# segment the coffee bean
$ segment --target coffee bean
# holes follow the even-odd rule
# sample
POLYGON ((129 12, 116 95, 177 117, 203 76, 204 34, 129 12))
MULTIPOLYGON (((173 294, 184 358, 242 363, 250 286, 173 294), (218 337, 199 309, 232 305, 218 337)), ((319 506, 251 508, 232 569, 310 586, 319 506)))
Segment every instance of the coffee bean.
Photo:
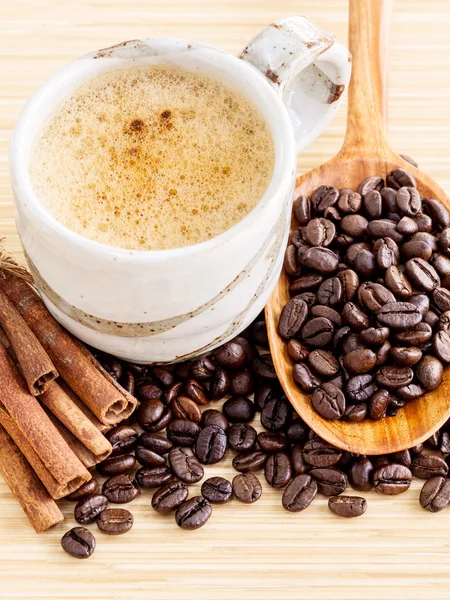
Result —
POLYGON ((419 323, 419 324, 405 331, 400 332, 396 333, 396 337, 397 341, 403 344, 408 344, 414 346, 419 346, 425 343, 431 339, 432 334, 432 330, 430 326, 426 323, 419 323))
POLYGON ((396 331, 402 331, 418 324, 422 320, 422 315, 417 306, 408 302, 391 302, 393 303, 388 303, 381 307, 377 313, 377 319, 382 326, 388 327, 396 331))
POLYGON ((320 378, 314 374, 312 372, 307 365, 301 363, 294 365, 293 377, 295 381, 303 391, 307 392, 311 392, 316 388, 321 385, 322 382, 320 378))
POLYGON ((369 410, 370 418, 374 420, 378 420, 386 416, 386 412, 388 407, 391 400, 391 396, 387 390, 379 390, 374 393, 370 399, 369 404, 369 410))
POLYGON ((264 452, 256 451, 249 451, 236 455, 233 459, 232 464, 235 469, 240 472, 244 473, 252 471, 256 471, 262 468, 266 460, 267 456, 264 452))
POLYGON ((200 462, 204 464, 214 464, 221 461, 226 452, 227 446, 227 437, 224 430, 222 428, 215 425, 210 425, 201 430, 197 438, 195 446, 195 452, 200 462))
POLYGON ((376 351, 376 365, 380 366, 384 364, 388 360, 391 350, 391 344, 388 340, 382 344, 376 351))
POLYGON ((252 364, 252 370, 255 376, 265 379, 273 380, 277 380, 277 375, 274 367, 272 358, 270 354, 262 354, 259 358, 255 359, 252 364))
POLYGON ((160 455, 163 455, 169 452, 173 445, 167 438, 159 434, 153 433, 144 432, 139 436, 138 441, 138 445, 147 448, 152 451, 160 455))
POLYGON ((378 283, 370 282, 364 282, 358 289, 358 301, 369 310, 376 313, 385 305, 389 303, 395 302, 395 296, 385 286, 378 283))
POLYGON ((417 365, 415 373, 418 380, 426 391, 430 391, 435 389, 441 384, 443 373, 443 366, 439 359, 429 355, 422 358, 417 365))
POLYGON ((288 440, 282 434, 269 432, 262 432, 258 434, 257 439, 258 444, 261 450, 264 452, 270 453, 281 452, 287 449, 288 444, 288 440))
POLYGON ((247 361, 247 358, 245 350, 241 345, 235 342, 231 341, 218 348, 215 352, 215 359, 218 364, 225 369, 239 369, 244 367, 247 361))
POLYGON ((440 253, 434 252, 431 258, 430 262, 435 269, 441 277, 445 277, 445 276, 450 274, 450 258, 440 253))
MULTIPOLYGON (((306 441, 310 430, 304 421, 300 418, 297 418, 292 421, 287 430, 286 435, 289 441, 293 443, 302 442, 306 441)), ((272 436, 275 434, 266 434, 272 436)))
POLYGON ((324 383, 321 387, 316 389, 313 394, 311 400, 313 406, 320 416, 326 419, 333 420, 341 418, 345 411, 346 406, 345 401, 345 397, 342 391, 335 385, 328 383, 324 383))
POLYGON ((203 384, 192 379, 191 379, 186 382, 185 389, 186 396, 193 400, 196 404, 200 405, 204 405, 208 404, 208 399, 206 387, 203 384))
POLYGON ((171 469, 167 466, 161 466, 163 467, 149 468, 140 468, 135 475, 136 481, 141 488, 148 489, 156 488, 166 484, 171 480, 172 476, 171 469))
POLYGON ((277 452, 268 456, 264 466, 265 477, 270 486, 277 488, 283 488, 288 484, 292 477, 292 471, 290 459, 286 453, 281 452, 277 452))
POLYGON ((136 412, 137 423, 146 431, 151 432, 157 432, 163 430, 171 420, 171 411, 158 399, 148 399, 142 401, 136 412))
POLYGON ((416 183, 414 177, 406 170, 401 168, 397 168, 389 173, 386 178, 386 185, 398 191, 402 187, 406 186, 416 188, 416 183))
POLYGON ((229 501, 233 492, 232 486, 230 482, 222 477, 213 477, 208 479, 202 484, 201 491, 204 498, 212 504, 223 504, 229 501))
POLYGON ((300 195, 294 202, 293 208, 295 217, 300 225, 306 225, 310 220, 310 204, 309 200, 306 196, 300 195))
POLYGON ((291 412, 292 414, 291 406, 287 401, 281 398, 275 398, 268 401, 261 413, 261 424, 269 431, 279 431, 283 429, 288 425, 291 418, 291 412))
POLYGON ((446 311, 450 310, 450 291, 441 287, 439 287, 433 290, 433 300, 435 305, 442 311, 446 311))
POLYGON ((314 467, 330 467, 336 465, 342 456, 342 451, 316 436, 315 438, 311 439, 304 445, 303 452, 303 457, 307 463, 314 467))
POLYGON ((309 466, 304 459, 302 446, 299 444, 293 444, 291 448, 290 455, 291 462, 293 474, 296 475, 307 473, 309 469, 309 466))
POLYGON ((301 340, 313 347, 323 347, 331 341, 334 331, 334 327, 332 323, 329 319, 322 317, 315 317, 306 323, 301 330, 301 340))
POLYGON ((255 404, 248 398, 244 396, 236 396, 227 400, 222 407, 223 413, 230 423, 241 422, 246 422, 251 421, 254 417, 256 410, 255 404))
POLYGON ((410 366, 416 364, 420 360, 422 356, 422 352, 419 348, 413 347, 392 347, 391 350, 391 355, 395 363, 402 366, 410 366))
POLYGON ((182 419, 177 419, 168 424, 166 431, 169 441, 175 446, 194 446, 201 429, 199 425, 196 423, 182 419))
POLYGON ((65 497, 66 500, 73 501, 77 501, 89 495, 98 493, 98 482, 93 478, 83 484, 76 490, 69 495, 65 497))
POLYGON ((310 220, 303 231, 303 235, 306 243, 312 246, 329 246, 335 236, 336 231, 335 226, 332 222, 325 218, 316 218, 310 220))
POLYGON ((122 474, 127 473, 131 471, 135 468, 136 462, 135 457, 129 454, 125 454, 127 455, 122 455, 110 457, 96 465, 96 468, 99 473, 104 476, 109 476, 122 474))
POLYGON ((104 483, 102 487, 102 494, 106 497, 109 502, 119 504, 127 503, 133 501, 139 494, 138 485, 133 475, 129 474, 122 474, 108 478, 104 483))
POLYGON ((209 395, 212 400, 220 400, 228 393, 230 385, 230 380, 228 375, 225 371, 221 370, 217 370, 214 374, 211 380, 209 390, 209 395))
POLYGON ((372 462, 367 457, 359 457, 351 463, 348 473, 349 482, 352 488, 359 491, 369 491, 373 486, 373 478, 374 468, 372 462))
POLYGON ((340 470, 331 468, 316 468, 311 470, 309 474, 317 484, 318 492, 326 496, 333 496, 338 495, 344 492, 347 486, 347 480, 344 474, 340 470))
POLYGON ((363 199, 363 203, 364 209, 370 219, 376 219, 381 217, 383 208, 382 203, 382 198, 380 192, 377 190, 372 190, 365 194, 363 199))
POLYGON ((201 422, 202 414, 198 406, 194 401, 189 398, 185 396, 179 396, 171 402, 170 407, 172 414, 173 419, 184 419, 192 421, 197 423, 201 422))
POLYGON ((235 423, 227 429, 228 442, 230 447, 237 452, 244 452, 252 449, 256 445, 257 434, 256 430, 250 425, 246 423, 235 423))
POLYGON ((157 386, 150 378, 145 378, 142 380, 138 380, 136 388, 136 396, 141 402, 145 401, 156 400, 162 399, 164 393, 161 387, 157 386))
POLYGON ((152 467, 161 466, 166 463, 166 458, 149 449, 142 446, 138 446, 135 452, 135 456, 138 462, 143 466, 148 467, 152 467))
POLYGON ((342 315, 345 322, 352 328, 358 331, 360 331, 367 328, 370 324, 368 316, 355 304, 351 302, 347 302, 344 306, 342 315))
POLYGON ((361 340, 367 344, 377 346, 382 345, 386 341, 389 336, 390 332, 387 327, 374 328, 373 326, 363 330, 359 333, 361 340))
POLYGON ((203 357, 195 359, 191 362, 189 370, 190 377, 198 381, 208 380, 213 374, 215 372, 216 368, 215 364, 207 357, 203 357))
POLYGON ((268 344, 267 329, 264 320, 256 320, 251 326, 250 331, 251 337, 254 343, 260 346, 267 348, 268 344))
POLYGON ((369 371, 375 366, 376 362, 376 356, 374 352, 369 349, 365 348, 355 350, 345 355, 344 360, 344 366, 349 372, 358 374, 365 373, 369 371))
POLYGON ((202 420, 201 422, 203 427, 206 427, 210 425, 215 425, 219 427, 225 431, 228 429, 228 422, 226 418, 221 411, 213 409, 208 409, 202 413, 202 420))
POLYGON ((429 292, 440 286, 440 279, 438 274, 435 269, 431 265, 421 258, 412 258, 405 263, 405 268, 408 278, 417 289, 423 290, 429 292))
MULTIPOLYGON (((309 354, 309 351, 302 343, 295 339, 290 339, 287 345, 287 350, 290 358, 295 362, 306 360, 309 354)), ((257 406, 258 404, 255 397, 255 399, 257 406)))
POLYGON ((421 454, 420 456, 414 458, 412 463, 411 470, 414 476, 423 479, 429 479, 435 476, 447 476, 448 470, 448 466, 444 459, 438 456, 425 454, 421 454))
POLYGON ((366 512, 367 506, 366 498, 354 496, 335 496, 330 498, 329 499, 328 504, 329 510, 338 516, 346 518, 351 518, 360 516, 366 512))
POLYGON ((154 510, 162 514, 166 514, 173 511, 187 499, 189 493, 186 485, 178 481, 170 481, 162 487, 156 490, 152 498, 152 506, 154 510))
POLYGON ((396 198, 397 206, 401 215, 404 215, 408 217, 413 217, 417 215, 420 211, 422 207, 421 198, 419 192, 414 187, 410 187, 404 186, 398 190, 396 198))
POLYGON ((362 199, 360 194, 351 190, 347 188, 339 190, 338 206, 339 210, 343 213, 355 213, 359 211, 361 207, 362 199))
POLYGON ((314 350, 309 354, 308 359, 309 364, 313 367, 316 372, 323 376, 330 377, 334 376, 339 370, 339 363, 331 353, 324 350, 314 350))
POLYGON ((422 202, 423 212, 431 217, 433 223, 438 230, 442 230, 446 228, 450 225, 450 216, 447 210, 442 203, 436 200, 431 199, 423 198, 422 202))
MULTIPOLYGON (((330 307, 336 306, 341 302, 343 294, 343 290, 341 282, 338 277, 331 277, 322 282, 317 292, 317 301, 322 305, 330 307)), ((318 315, 316 311, 311 313, 315 316, 323 316, 327 317, 328 315, 319 313, 318 315)))
POLYGON ((95 538, 89 530, 83 527, 75 527, 64 534, 61 541, 61 545, 65 552, 72 556, 72 557, 82 559, 90 557, 93 553, 96 545, 95 538))
POLYGON ((199 528, 206 524, 210 517, 212 512, 211 506, 207 500, 200 496, 195 496, 179 505, 175 514, 175 520, 178 526, 187 530, 194 530, 199 528))
POLYGON ((166 404, 166 405, 170 405, 173 400, 182 394, 184 390, 185 385, 186 384, 182 381, 175 383, 168 388, 164 396, 164 400, 166 404))
POLYGON ((232 486, 235 497, 241 502, 248 504, 255 502, 261 497, 262 491, 261 485, 257 477, 252 473, 243 473, 233 477, 232 486))
POLYGON ((347 383, 346 390, 349 398, 355 402, 362 402, 368 400, 375 392, 377 388, 376 387, 373 376, 368 374, 363 375, 357 375, 349 379, 347 383))
POLYGON ((112 451, 111 456, 116 456, 122 454, 127 454, 135 449, 139 435, 137 431, 133 427, 120 425, 113 428, 109 431, 105 433, 105 437, 110 443, 112 447, 112 451))
POLYGON ((310 201, 314 209, 318 212, 324 212, 325 209, 335 204, 339 197, 339 192, 336 188, 329 186, 324 185, 317 188, 310 197, 310 201))
POLYGON ((401 233, 397 231, 396 226, 397 226, 396 222, 390 219, 377 219, 369 222, 367 229, 368 235, 374 239, 385 238, 390 238, 399 245, 402 242, 404 237, 401 233))
POLYGON ((127 509, 108 509, 102 512, 97 520, 97 527, 103 532, 109 535, 120 535, 126 533, 132 528, 134 520, 132 515, 127 509))
POLYGON ((419 386, 415 384, 412 384, 396 389, 396 395, 401 399, 407 401, 411 401, 416 399, 420 397, 424 394, 424 390, 419 386))
POLYGON ((367 414, 367 407, 365 404, 361 403, 362 404, 348 405, 343 416, 344 419, 353 422, 361 422, 366 418, 367 414))
POLYGON ((399 464, 387 464, 377 469, 374 473, 373 477, 374 485, 374 489, 379 492, 388 495, 396 495, 404 492, 408 490, 410 486, 412 478, 411 471, 403 465, 399 464))
POLYGON ((386 270, 385 277, 386 286, 395 294, 398 296, 405 298, 409 297, 412 293, 412 287, 410 283, 403 272, 396 266, 391 266, 386 270))
POLYGON ((316 246, 310 248, 305 251, 300 261, 305 268, 313 269, 317 271, 321 274, 331 273, 335 272, 339 261, 338 256, 331 249, 316 246))
POLYGON ((304 474, 300 475, 297 475, 289 484, 284 491, 282 500, 283 507, 290 512, 299 512, 305 510, 310 505, 317 493, 317 483, 312 479, 310 475, 304 474))
POLYGON ((203 468, 190 448, 175 447, 169 453, 169 463, 174 475, 184 482, 188 484, 196 483, 202 479, 204 474, 203 468))
POLYGON ((444 509, 450 503, 450 480, 442 476, 434 476, 427 480, 422 488, 420 495, 420 502, 421 506, 430 512, 438 512, 444 509))
POLYGON ((154 367, 152 370, 152 374, 155 379, 158 383, 163 385, 163 387, 168 388, 172 386, 176 381, 173 373, 167 369, 163 367, 154 367))
POLYGON ((407 216, 403 216, 397 225, 397 230, 401 233, 405 235, 412 235, 418 231, 418 225, 414 219, 407 216))
POLYGON ((403 451, 401 451, 394 453, 390 454, 388 457, 391 461, 395 463, 402 464, 410 469, 411 467, 412 462, 411 455, 408 449, 403 451))
POLYGON ((93 523, 97 519, 101 512, 107 508, 108 504, 108 500, 104 495, 98 494, 92 494, 79 500, 76 505, 74 511, 75 520, 82 525, 93 523))
POLYGON ((376 373, 376 382, 382 387, 389 389, 394 389, 409 385, 414 377, 414 373, 411 368, 392 365, 382 365, 376 373))

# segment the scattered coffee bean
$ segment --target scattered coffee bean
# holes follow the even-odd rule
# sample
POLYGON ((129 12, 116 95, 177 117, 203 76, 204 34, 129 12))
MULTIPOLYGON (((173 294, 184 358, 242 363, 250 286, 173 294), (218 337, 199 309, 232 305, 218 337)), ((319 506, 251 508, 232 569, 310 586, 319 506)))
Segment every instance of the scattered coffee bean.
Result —
POLYGON ((102 494, 106 497, 109 502, 119 504, 128 503, 134 500, 139 494, 138 484, 133 475, 127 474, 122 474, 111 477, 105 481, 102 487, 102 494))
POLYGON ((288 484, 292 477, 292 469, 290 459, 286 453, 281 452, 277 452, 268 456, 265 462, 264 467, 265 476, 268 483, 275 488, 283 488, 288 484))
POLYGON ((73 501, 77 501, 89 495, 98 493, 98 483, 96 479, 92 478, 92 479, 88 481, 83 484, 76 490, 69 495, 65 497, 66 500, 73 501))
POLYGON ((249 451, 236 455, 233 459, 232 464, 235 469, 240 472, 245 473, 252 471, 256 471, 262 468, 266 460, 267 456, 264 452, 258 451, 249 451))
POLYGON ((161 435, 156 433, 152 433, 144 432, 139 436, 138 441, 138 445, 147 448, 152 451, 160 455, 167 454, 174 445, 165 437, 161 435))
POLYGON ((175 520, 178 526, 187 530, 194 530, 199 528, 206 524, 211 515, 212 511, 210 504, 203 496, 195 496, 179 505, 175 514, 175 520))
POLYGON ((450 480, 442 476, 434 476, 427 480, 423 486, 420 495, 420 502, 421 506, 430 512, 438 512, 444 509, 450 503, 450 480))
POLYGON ((389 495, 396 495, 404 492, 408 490, 410 486, 412 478, 412 473, 408 468, 400 464, 389 464, 389 463, 375 470, 373 477, 374 489, 378 492, 389 495))
POLYGON ((125 455, 112 456, 101 462, 97 464, 96 468, 98 472, 102 475, 107 477, 109 476, 122 474, 127 473, 131 471, 135 468, 136 463, 136 459, 133 455, 129 454, 123 454, 125 455))
POLYGON ((106 433, 105 436, 112 446, 112 452, 111 456, 115 456, 132 452, 136 447, 139 434, 133 427, 120 425, 115 427, 106 433))
POLYGON ((295 477, 286 488, 283 494, 282 501, 283 507, 290 512, 299 512, 304 510, 309 506, 316 495, 318 489, 317 484, 311 477, 310 475, 304 474, 295 477))
POLYGON ((200 462, 204 464, 214 464, 222 460, 226 452, 227 446, 227 437, 225 432, 221 427, 214 425, 209 425, 200 431, 195 444, 195 452, 200 462))
POLYGON ((235 396, 227 400, 222 407, 223 412, 228 421, 232 423, 239 422, 247 422, 252 420, 256 411, 255 405, 248 397, 239 395, 240 396, 235 396))
POLYGON ((257 477, 252 473, 247 472, 235 476, 232 482, 232 486, 235 497, 241 502, 248 504, 256 502, 261 497, 262 491, 261 485, 257 477))
POLYGON ((233 491, 231 483, 226 479, 222 477, 212 477, 203 482, 201 489, 201 492, 204 498, 212 504, 223 504, 229 501, 232 495, 233 491))
POLYGON ((188 488, 182 482, 176 481, 170 481, 154 493, 152 499, 152 506, 158 513, 166 514, 173 511, 188 498, 188 488))
POLYGON ((335 496, 330 498, 329 499, 328 504, 329 510, 338 516, 346 518, 351 518, 360 516, 366 512, 367 506, 366 498, 354 496, 335 496))
POLYGON ((120 535, 129 531, 132 527, 134 522, 133 515, 128 510, 117 508, 115 509, 108 509, 102 512, 97 520, 97 527, 103 532, 109 535, 120 535))
POLYGON ((420 456, 414 458, 412 462, 411 470, 414 476, 423 479, 429 479, 436 476, 447 476, 448 472, 448 466, 444 459, 438 456, 425 454, 421 454, 420 456))
POLYGON ((251 425, 244 423, 236 423, 228 428, 227 434, 229 446, 234 450, 238 452, 243 452, 251 450, 255 446, 257 437, 257 432, 251 425))
POLYGON ((335 496, 344 492, 347 486, 347 479, 344 473, 337 469, 329 468, 313 468, 309 474, 317 484, 318 492, 326 496, 335 496))
POLYGON ((108 500, 104 495, 98 494, 92 494, 79 500, 75 507, 74 512, 75 520, 82 525, 93 523, 97 519, 101 512, 107 508, 108 504, 108 500))
POLYGON ((94 552, 96 544, 93 534, 87 529, 83 527, 75 527, 64 534, 61 541, 61 545, 65 552, 75 558, 84 559, 90 557, 94 552))
POLYGON ((164 467, 144 468, 138 469, 135 476, 138 486, 145 489, 150 489, 157 488, 164 485, 170 481, 173 476, 171 470, 168 466, 162 466, 164 467))
POLYGON ((175 447, 169 453, 169 463, 174 475, 184 482, 188 484, 196 483, 202 479, 204 474, 203 468, 190 448, 175 447))

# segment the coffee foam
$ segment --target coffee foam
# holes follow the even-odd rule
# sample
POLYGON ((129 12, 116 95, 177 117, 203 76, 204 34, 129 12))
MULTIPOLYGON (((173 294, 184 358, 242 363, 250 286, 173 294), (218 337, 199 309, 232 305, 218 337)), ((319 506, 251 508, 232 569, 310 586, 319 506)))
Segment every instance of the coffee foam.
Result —
POLYGON ((272 175, 274 164, 274 146, 266 122, 253 103, 236 90, 219 80, 172 66, 152 66, 148 65, 105 73, 85 83, 69 98, 60 104, 42 129, 33 149, 30 170, 32 185, 40 200, 59 221, 75 232, 104 244, 130 249, 148 250, 181 247, 205 241, 227 230, 252 210, 264 194, 272 175))

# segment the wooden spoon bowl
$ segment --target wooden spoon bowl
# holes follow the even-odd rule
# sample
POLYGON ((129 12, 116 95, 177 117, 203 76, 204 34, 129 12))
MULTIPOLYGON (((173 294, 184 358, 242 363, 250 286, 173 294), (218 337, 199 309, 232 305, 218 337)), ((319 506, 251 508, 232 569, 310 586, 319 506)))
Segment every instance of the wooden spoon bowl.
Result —
MULTIPOLYGON (((349 92, 348 124, 345 140, 341 150, 333 159, 299 178, 296 186, 295 197, 301 194, 308 197, 319 185, 329 185, 338 188, 350 188, 356 191, 361 181, 370 176, 386 177, 388 172, 397 168, 407 169, 416 179, 418 189, 423 197, 438 199, 450 212, 450 202, 439 185, 391 150, 384 136, 385 108, 387 34, 390 11, 390 0, 350 0, 349 48, 353 58, 353 72, 349 92)), ((392 453, 413 447, 430 437, 450 416, 450 367, 445 368, 442 382, 438 389, 406 404, 396 416, 375 421, 367 419, 359 423, 325 420, 312 408, 310 397, 302 392, 293 380, 293 362, 287 352, 287 343, 278 335, 277 328, 281 311, 290 298, 288 276, 283 272, 276 288, 266 308, 266 317, 270 346, 277 374, 284 391, 297 412, 316 433, 333 445, 353 453, 372 455, 392 453)), ((299 226, 293 218, 292 231, 299 226)))

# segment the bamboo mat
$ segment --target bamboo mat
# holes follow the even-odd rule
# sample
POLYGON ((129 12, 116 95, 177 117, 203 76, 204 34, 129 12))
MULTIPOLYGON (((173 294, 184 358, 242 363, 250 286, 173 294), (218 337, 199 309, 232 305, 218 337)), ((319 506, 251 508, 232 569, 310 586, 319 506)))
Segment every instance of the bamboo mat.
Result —
MULTIPOLYGON (((418 507, 419 482, 408 493, 392 498, 369 493, 367 514, 350 522, 329 514, 325 498, 318 498, 304 514, 290 514, 281 509, 281 494, 265 485, 261 500, 250 507, 234 501, 216 509, 206 527, 194 532, 179 531, 171 516, 163 517, 151 511, 149 491, 131 506, 136 522, 131 532, 120 538, 108 538, 91 527, 97 537, 97 550, 90 560, 80 563, 63 554, 59 546, 61 535, 74 524, 69 503, 64 506, 67 523, 41 536, 35 535, 5 485, 0 480, 0 599, 72 599, 233 600, 310 600, 446 599, 450 598, 450 509, 434 516, 418 507)), ((128 39, 162 35, 196 39, 236 54, 249 37, 274 19, 293 14, 304 14, 346 41, 347 5, 345 0, 18 0, 0 4, 0 235, 7 235, 7 246, 21 260, 20 245, 15 231, 7 169, 7 149, 12 126, 26 99, 48 77, 68 61, 88 51, 128 39)), ((450 6, 447 0, 396 0, 392 22, 389 137, 394 150, 409 154, 450 193, 450 6)), ((345 123, 345 106, 323 134, 299 159, 299 172, 304 172, 331 157, 341 145, 345 123)), ((230 467, 207 467, 207 473, 233 477, 230 467)))

